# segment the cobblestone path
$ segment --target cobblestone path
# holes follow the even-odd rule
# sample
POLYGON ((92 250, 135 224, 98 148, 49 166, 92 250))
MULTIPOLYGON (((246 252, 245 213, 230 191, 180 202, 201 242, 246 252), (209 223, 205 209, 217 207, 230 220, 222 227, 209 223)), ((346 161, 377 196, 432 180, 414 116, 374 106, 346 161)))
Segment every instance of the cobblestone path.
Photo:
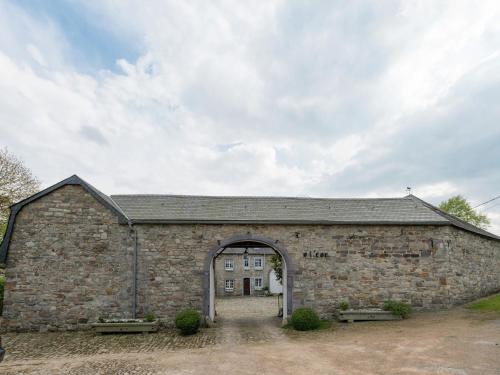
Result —
POLYGON ((277 299, 272 297, 236 297, 225 299, 221 299, 216 302, 217 312, 217 327, 202 329, 199 334, 192 336, 182 336, 172 329, 146 335, 138 334, 116 334, 97 335, 91 331, 75 332, 23 333, 9 333, 2 335, 4 347, 8 348, 6 361, 43 359, 63 357, 76 357, 84 355, 123 353, 144 353, 156 351, 170 351, 201 348, 218 344, 239 344, 253 342, 266 342, 280 339, 286 339, 286 335, 280 327, 281 319, 276 317, 277 307, 277 299))
POLYGON ((284 340, 288 337, 281 328, 282 319, 277 317, 278 309, 277 297, 233 297, 216 300, 216 305, 217 319, 216 342, 226 344, 240 344, 248 342, 262 342, 284 340))
POLYGON ((183 337, 170 330, 148 335, 114 335, 96 336, 90 332, 30 334, 6 334, 3 340, 8 352, 5 362, 0 364, 0 375, 50 375, 54 374, 73 375, 161 375, 211 374, 250 375, 260 374, 285 375, 307 374, 328 375, 334 374, 345 375, 378 374, 389 375, 495 375, 500 374, 500 316, 496 314, 480 314, 461 309, 432 313, 420 313, 407 320, 391 322, 372 322, 334 325, 333 329, 314 332, 295 332, 279 328, 279 320, 267 315, 259 315, 256 305, 247 300, 232 299, 217 304, 219 320, 217 328, 203 330, 195 336, 183 337), (240 305, 253 319, 243 319, 239 313, 240 305))

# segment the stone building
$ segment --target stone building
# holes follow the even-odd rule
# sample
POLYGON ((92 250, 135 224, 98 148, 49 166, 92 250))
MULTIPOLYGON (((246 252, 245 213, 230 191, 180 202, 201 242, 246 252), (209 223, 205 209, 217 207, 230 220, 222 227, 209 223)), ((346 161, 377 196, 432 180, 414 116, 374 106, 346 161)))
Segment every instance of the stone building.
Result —
POLYGON ((283 281, 284 318, 299 306, 313 307, 324 317, 331 317, 341 301, 347 300, 354 306, 379 306, 388 298, 409 302, 417 309, 439 309, 466 302, 500 290, 500 238, 449 215, 413 196, 389 199, 330 199, 262 197, 213 197, 158 195, 125 195, 107 196, 75 175, 12 206, 6 234, 0 248, 0 261, 6 263, 6 279, 2 328, 12 330, 85 329, 101 315, 129 318, 152 312, 165 324, 172 324, 175 314, 181 309, 189 307, 197 309, 209 320, 215 317, 215 285, 214 258, 223 251, 233 248, 269 248, 279 253, 284 260, 283 281))
POLYGON ((216 257, 214 261, 216 293, 217 296, 261 295, 264 291, 268 290, 272 287, 271 293, 282 293, 282 286, 276 279, 276 275, 272 267, 271 258, 276 254, 274 250, 270 248, 231 248, 226 250, 216 257))

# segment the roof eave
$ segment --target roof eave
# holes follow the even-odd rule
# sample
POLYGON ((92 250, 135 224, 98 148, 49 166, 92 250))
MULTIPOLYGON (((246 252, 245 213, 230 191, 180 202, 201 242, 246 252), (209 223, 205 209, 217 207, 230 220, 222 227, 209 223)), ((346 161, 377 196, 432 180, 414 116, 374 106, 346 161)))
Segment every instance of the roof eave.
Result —
POLYGON ((235 220, 224 220, 202 219, 131 219, 130 224, 211 224, 274 224, 283 225, 290 224, 313 225, 352 225, 356 224, 361 225, 403 225, 407 226, 416 225, 451 225, 451 223, 447 221, 404 221, 406 222, 390 220, 364 221, 345 221, 323 220, 252 220, 247 220, 243 219, 235 220))

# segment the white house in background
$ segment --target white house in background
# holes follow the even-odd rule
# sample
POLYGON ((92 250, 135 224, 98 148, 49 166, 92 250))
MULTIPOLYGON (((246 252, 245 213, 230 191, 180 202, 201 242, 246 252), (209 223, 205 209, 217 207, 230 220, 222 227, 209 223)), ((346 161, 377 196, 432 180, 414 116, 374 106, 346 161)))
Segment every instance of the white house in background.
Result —
POLYGON ((276 278, 276 273, 272 268, 271 257, 276 254, 272 248, 227 248, 215 258, 215 275, 216 295, 221 296, 235 296, 264 294, 268 290, 272 293, 282 293, 282 285, 276 278))
POLYGON ((273 269, 269 274, 269 289, 270 293, 274 294, 278 294, 283 292, 283 287, 280 281, 279 282, 276 276, 276 273, 273 269))

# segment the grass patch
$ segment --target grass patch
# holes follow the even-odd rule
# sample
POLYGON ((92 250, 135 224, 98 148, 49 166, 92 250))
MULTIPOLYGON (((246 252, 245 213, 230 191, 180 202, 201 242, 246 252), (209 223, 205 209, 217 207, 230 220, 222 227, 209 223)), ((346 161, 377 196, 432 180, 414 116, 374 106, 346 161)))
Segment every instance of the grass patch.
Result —
MULTIPOLYGON (((313 330, 314 331, 329 329, 332 325, 332 321, 328 320, 320 320, 320 322, 319 327, 313 330)), ((282 326, 283 329, 290 330, 294 330, 293 325, 290 323, 285 324, 287 325, 282 326)))
POLYGON ((473 310, 479 311, 482 312, 499 312, 500 314, 500 295, 493 295, 495 296, 488 297, 469 304, 467 307, 473 310))

